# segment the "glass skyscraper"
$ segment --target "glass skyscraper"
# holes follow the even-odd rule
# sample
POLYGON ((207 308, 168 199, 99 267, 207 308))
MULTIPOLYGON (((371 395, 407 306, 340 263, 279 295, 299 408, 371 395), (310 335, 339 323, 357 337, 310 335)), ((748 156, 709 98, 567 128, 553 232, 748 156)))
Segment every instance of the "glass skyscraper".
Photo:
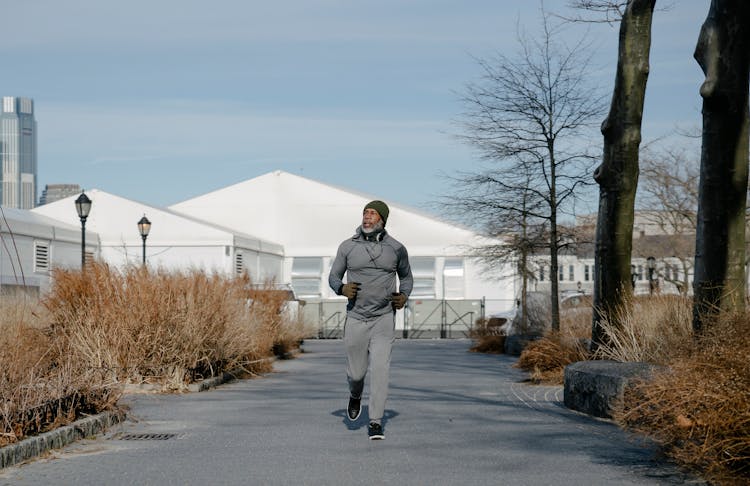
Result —
POLYGON ((0 202, 2 206, 23 209, 31 209, 35 206, 36 196, 37 168, 37 143, 36 122, 34 118, 33 100, 29 98, 15 97, 2 97, 2 110, 0 114, 0 161, 3 169, 0 175, 0 202))

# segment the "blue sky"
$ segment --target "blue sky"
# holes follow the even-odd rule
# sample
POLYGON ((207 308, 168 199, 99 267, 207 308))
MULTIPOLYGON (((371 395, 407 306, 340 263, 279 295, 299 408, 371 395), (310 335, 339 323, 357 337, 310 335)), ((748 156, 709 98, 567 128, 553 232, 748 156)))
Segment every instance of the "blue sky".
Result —
MULTIPOLYGON (((278 0, 273 2, 249 0, 159 0, 118 2, 103 0, 0 0, 2 25, 0 95, 33 97, 38 125, 39 190, 50 183, 76 183, 158 206, 165 206, 278 169, 438 213, 433 203, 450 188, 444 174, 477 166, 477 156, 453 137, 461 107, 458 93, 480 74, 474 57, 487 58, 498 52, 511 57, 517 48, 517 25, 531 33, 539 31, 539 3, 532 0, 278 0)), ((701 101, 698 92, 703 76, 691 55, 710 1, 683 0, 655 16, 650 79, 644 117, 645 138, 660 137, 676 127, 699 126, 701 101)), ((567 29, 571 39, 587 31, 597 49, 592 81, 610 93, 616 64, 618 26, 580 24, 567 29)), ((546 0, 546 10, 569 14, 564 0, 546 0)))

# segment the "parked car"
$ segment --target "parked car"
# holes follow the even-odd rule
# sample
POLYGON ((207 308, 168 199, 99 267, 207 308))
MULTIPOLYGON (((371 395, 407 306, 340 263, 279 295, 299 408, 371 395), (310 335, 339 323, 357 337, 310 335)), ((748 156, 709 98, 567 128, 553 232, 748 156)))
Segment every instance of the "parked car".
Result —
POLYGON ((592 295, 581 292, 576 292, 567 294, 561 297, 560 302, 560 308, 563 310, 567 309, 580 308, 584 308, 591 307, 593 304, 592 295))

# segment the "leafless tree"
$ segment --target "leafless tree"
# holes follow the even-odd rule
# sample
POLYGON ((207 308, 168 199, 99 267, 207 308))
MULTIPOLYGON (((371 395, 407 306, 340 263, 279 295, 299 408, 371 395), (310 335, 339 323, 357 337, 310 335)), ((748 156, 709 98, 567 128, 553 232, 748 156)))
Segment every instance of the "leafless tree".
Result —
POLYGON ((746 0, 712 0, 707 17, 701 29, 694 56, 706 76, 700 90, 703 101, 703 126, 698 214, 697 221, 694 292, 693 327, 697 334, 710 324, 714 315, 720 311, 743 311, 745 306, 745 285, 744 274, 745 252, 745 218, 748 180, 748 126, 750 119, 748 104, 748 93, 750 86, 750 3, 746 0))
POLYGON ((571 16, 560 16, 569 22, 606 23, 613 24, 619 22, 624 15, 627 4, 627 0, 569 0, 568 5, 575 13, 571 16))
MULTIPOLYGON (((584 23, 601 23, 614 24, 619 23, 625 13, 629 0, 569 0, 568 6, 574 13, 571 15, 559 15, 557 16, 569 22, 584 23)), ((660 1, 661 8, 654 8, 654 11, 670 11, 674 6, 674 0, 670 1, 660 1)))
POLYGON ((541 8, 542 32, 537 39, 519 36, 520 52, 514 57, 499 55, 493 60, 477 60, 484 73, 480 80, 467 86, 463 101, 466 109, 461 120, 462 132, 461 138, 476 149, 489 166, 483 170, 459 175, 464 191, 449 204, 468 214, 482 207, 492 226, 507 231, 521 256, 521 278, 530 271, 526 252, 537 247, 539 234, 544 235, 552 269, 551 280, 551 327, 559 330, 558 253, 561 243, 558 231, 558 218, 564 209, 576 197, 576 189, 589 182, 593 158, 581 145, 581 139, 604 111, 604 98, 596 95, 597 89, 592 86, 587 75, 591 48, 582 40, 570 46, 565 43, 560 28, 552 25, 549 14, 541 8))
POLYGON ((519 325, 524 330, 527 326, 528 307, 527 294, 529 282, 536 279, 532 256, 549 246, 549 235, 543 219, 537 216, 545 211, 544 203, 530 187, 534 182, 534 172, 533 167, 520 164, 517 172, 503 177, 491 169, 480 172, 460 172, 453 178, 454 190, 452 194, 444 199, 443 204, 448 210, 473 226, 481 229, 484 234, 493 238, 496 243, 482 244, 471 248, 470 253, 480 259, 488 270, 495 272, 504 267, 509 260, 515 262, 515 269, 521 280, 519 325))

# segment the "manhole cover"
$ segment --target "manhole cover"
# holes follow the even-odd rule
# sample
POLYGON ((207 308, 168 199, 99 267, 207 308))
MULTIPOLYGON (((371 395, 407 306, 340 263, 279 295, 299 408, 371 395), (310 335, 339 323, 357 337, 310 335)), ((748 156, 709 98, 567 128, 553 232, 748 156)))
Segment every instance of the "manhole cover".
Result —
POLYGON ((116 438, 122 440, 167 440, 176 437, 177 434, 171 433, 142 433, 138 434, 124 434, 116 438))

